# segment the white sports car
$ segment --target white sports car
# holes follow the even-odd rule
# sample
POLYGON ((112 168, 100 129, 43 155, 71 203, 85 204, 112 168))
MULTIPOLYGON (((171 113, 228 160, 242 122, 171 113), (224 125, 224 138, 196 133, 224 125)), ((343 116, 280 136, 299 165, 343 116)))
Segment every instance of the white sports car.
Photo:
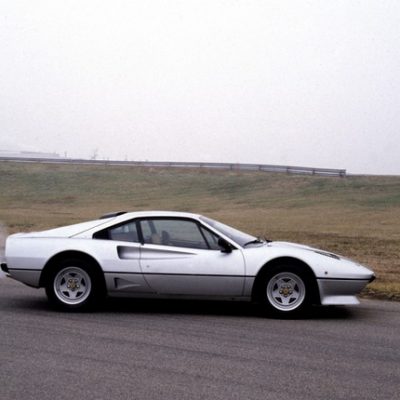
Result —
POLYGON ((95 306, 106 296, 164 297, 245 300, 260 302, 267 310, 283 315, 297 314, 311 304, 334 305, 359 304, 356 296, 374 277, 374 273, 360 264, 332 253, 301 245, 262 240, 211 219, 192 213, 151 211, 147 212, 121 212, 108 214, 96 220, 40 232, 13 234, 6 239, 6 262, 1 265, 2 270, 13 278, 33 287, 44 287, 49 299, 54 305, 66 309, 81 309, 95 306))

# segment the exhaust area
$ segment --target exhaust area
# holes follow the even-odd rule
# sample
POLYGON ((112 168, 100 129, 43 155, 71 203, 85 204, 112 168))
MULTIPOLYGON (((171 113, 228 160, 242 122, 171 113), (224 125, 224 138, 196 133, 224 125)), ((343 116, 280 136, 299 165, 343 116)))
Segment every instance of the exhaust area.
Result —
MULTIPOLYGON (((8 235, 7 229, 5 224, 4 223, 0 221, 0 263, 3 262, 5 262, 5 247, 6 239, 8 235)), ((0 270, 0 278, 4 278, 6 276, 3 271, 0 270)))

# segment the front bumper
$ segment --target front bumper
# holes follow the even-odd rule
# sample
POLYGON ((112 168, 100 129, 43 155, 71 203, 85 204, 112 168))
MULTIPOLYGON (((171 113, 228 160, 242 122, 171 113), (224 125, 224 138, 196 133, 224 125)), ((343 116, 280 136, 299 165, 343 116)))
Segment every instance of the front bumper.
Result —
POLYGON ((356 296, 367 284, 375 279, 374 274, 371 278, 365 279, 326 279, 322 278, 317 280, 320 296, 321 305, 346 305, 359 304, 359 301, 356 296))

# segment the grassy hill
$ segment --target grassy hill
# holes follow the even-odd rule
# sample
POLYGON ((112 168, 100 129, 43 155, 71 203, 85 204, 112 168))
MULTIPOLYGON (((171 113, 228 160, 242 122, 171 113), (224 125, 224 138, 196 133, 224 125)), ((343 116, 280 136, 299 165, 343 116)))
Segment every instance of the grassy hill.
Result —
POLYGON ((9 233, 44 229, 78 222, 97 217, 109 211, 158 209, 198 212, 215 218, 256 235, 265 236, 274 240, 294 241, 330 250, 353 258, 372 267, 379 278, 366 290, 365 295, 395 299, 400 299, 400 177, 354 176, 342 178, 290 175, 273 173, 179 169, 160 169, 114 166, 29 164, 0 162, 0 221, 6 226, 9 233))

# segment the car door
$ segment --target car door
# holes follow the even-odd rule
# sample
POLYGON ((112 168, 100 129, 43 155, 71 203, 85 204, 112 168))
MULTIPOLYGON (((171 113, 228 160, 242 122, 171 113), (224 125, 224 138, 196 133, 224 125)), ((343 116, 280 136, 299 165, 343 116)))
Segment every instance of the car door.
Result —
POLYGON ((229 253, 225 253, 216 245, 218 238, 215 234, 205 228, 197 221, 184 218, 142 218, 140 222, 140 227, 143 238, 143 245, 141 249, 140 264, 141 270, 150 287, 159 294, 205 296, 241 296, 243 292, 245 269, 244 260, 240 249, 235 249, 229 253))
POLYGON ((103 266, 106 283, 109 292, 118 293, 149 293, 154 292, 149 286, 143 276, 140 265, 140 255, 141 245, 138 234, 137 225, 137 221, 131 220, 98 232, 94 236, 95 239, 101 239, 96 244, 98 247, 98 254, 102 254, 103 266))

